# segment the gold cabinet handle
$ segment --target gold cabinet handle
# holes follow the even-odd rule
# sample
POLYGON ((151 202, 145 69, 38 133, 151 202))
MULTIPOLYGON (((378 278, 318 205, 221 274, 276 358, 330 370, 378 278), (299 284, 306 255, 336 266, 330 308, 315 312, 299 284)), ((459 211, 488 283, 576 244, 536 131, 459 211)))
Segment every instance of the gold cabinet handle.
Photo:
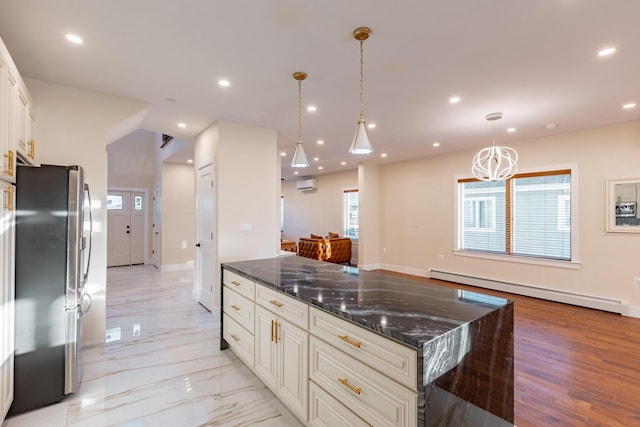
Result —
POLYGON ((241 308, 239 306, 235 305, 231 305, 231 308, 237 311, 239 311, 241 308))
POLYGON ((284 305, 276 300, 270 300, 269 302, 279 308, 280 308, 284 305))
POLYGON ((271 340, 273 343, 274 339, 274 323, 275 323, 272 319, 271 322, 271 340))
POLYGON ((339 335, 338 338, 347 343, 357 348, 360 348, 362 343, 359 341, 355 341, 351 339, 346 335, 339 335))
POLYGON ((233 334, 229 335, 237 342, 241 340, 240 339, 237 335, 233 334))
POLYGON ((240 282, 233 280, 235 281, 231 281, 231 285, 232 284, 236 286, 240 286, 241 284, 240 282))
POLYGON ((344 378, 338 378, 337 380, 343 385, 347 388, 349 389, 356 394, 360 395, 361 393, 361 389, 360 387, 356 387, 350 384, 349 385, 348 379, 344 378))
POLYGON ((5 209, 9 211, 13 211, 14 210, 13 203, 13 186, 10 185, 3 189, 3 193, 5 193, 7 197, 6 197, 4 202, 3 204, 5 209))
POLYGON ((36 140, 32 139, 28 141, 29 148, 29 152, 28 155, 33 159, 35 159, 35 141, 36 140))
POLYGON ((11 149, 3 156, 8 159, 7 160, 8 165, 8 169, 4 171, 8 176, 14 176, 14 164, 15 160, 14 153, 11 149))
POLYGON ((275 343, 277 344, 279 339, 278 334, 278 328, 280 325, 276 320, 275 325, 275 343))

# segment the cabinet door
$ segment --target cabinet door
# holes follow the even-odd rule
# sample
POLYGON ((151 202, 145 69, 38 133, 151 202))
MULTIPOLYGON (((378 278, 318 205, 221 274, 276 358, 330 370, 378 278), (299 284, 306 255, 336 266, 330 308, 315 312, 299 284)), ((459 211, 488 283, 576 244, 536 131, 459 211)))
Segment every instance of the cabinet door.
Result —
POLYGON ((278 319, 277 330, 278 370, 277 393, 280 398, 297 416, 303 420, 307 421, 308 383, 308 333, 282 319, 278 319))
POLYGON ((267 310, 261 307, 256 305, 255 342, 255 352, 254 367, 256 375, 270 388, 275 391, 276 389, 276 377, 277 361, 275 337, 275 330, 276 316, 267 310))
POLYGON ((17 91, 17 95, 15 99, 15 112, 16 136, 17 150, 22 153, 26 157, 30 157, 29 154, 28 124, 27 120, 28 114, 28 104, 29 104, 27 96, 23 88, 18 85, 17 91))
POLYGON ((27 108, 27 135, 28 155, 35 164, 36 162, 36 117, 35 112, 32 105, 28 103, 27 108))
POLYGON ((0 235, 0 423, 4 418, 13 400, 14 368, 14 283, 15 276, 14 261, 15 236, 14 221, 15 192, 12 185, 7 182, 0 181, 0 192, 1 196, 0 211, 0 222, 3 226, 4 231, 0 235))

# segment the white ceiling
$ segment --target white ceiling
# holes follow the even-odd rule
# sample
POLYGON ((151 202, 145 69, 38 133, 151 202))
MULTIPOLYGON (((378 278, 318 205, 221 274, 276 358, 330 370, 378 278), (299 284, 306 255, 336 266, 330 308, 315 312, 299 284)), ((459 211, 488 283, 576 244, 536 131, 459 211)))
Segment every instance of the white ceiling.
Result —
POLYGON ((485 114, 499 110, 505 117, 495 125, 498 144, 566 131, 640 119, 640 0, 452 0, 444 1, 332 0, 314 1, 292 0, 1 0, 0 5, 0 34, 23 76, 144 101, 152 106, 142 122, 142 129, 167 133, 187 142, 213 122, 222 119, 277 129, 279 149, 288 155, 283 159, 282 178, 295 178, 289 164, 297 135, 297 84, 291 73, 302 70, 310 74, 303 84, 303 105, 317 105, 317 113, 303 112, 303 142, 308 158, 320 157, 303 175, 335 172, 354 167, 362 158, 348 154, 359 113, 359 48, 351 33, 357 26, 370 26, 374 34, 364 44, 365 78, 365 117, 378 126, 368 133, 376 151, 366 161, 387 162, 483 146, 491 143, 491 125, 485 121, 485 114), (85 41, 80 46, 65 41, 65 33, 78 33, 85 41), (596 52, 611 45, 617 49, 614 55, 599 59, 596 52), (229 78, 231 86, 223 89, 217 85, 218 78, 229 78), (623 103, 638 102, 636 109, 622 110, 623 103), (448 102, 455 94, 462 98, 457 105, 448 102), (556 129, 545 129, 549 123, 560 124, 556 129), (514 134, 505 132, 511 126, 518 128, 514 134), (431 146, 436 140, 442 144, 437 150, 431 146), (181 130, 177 122, 188 124, 181 130))

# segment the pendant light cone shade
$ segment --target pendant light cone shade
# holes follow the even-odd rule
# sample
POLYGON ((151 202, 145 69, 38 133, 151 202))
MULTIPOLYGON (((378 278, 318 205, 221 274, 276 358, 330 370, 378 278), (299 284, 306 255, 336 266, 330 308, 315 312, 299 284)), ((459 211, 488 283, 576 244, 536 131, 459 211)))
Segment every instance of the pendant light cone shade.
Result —
POLYGON ((509 179, 517 172, 517 165, 518 155, 514 148, 495 146, 495 121, 502 117, 502 113, 491 113, 485 117, 489 121, 494 121, 494 134, 493 145, 482 149, 474 156, 472 166, 472 172, 475 178, 482 181, 497 181, 509 179))
POLYGON ((354 38, 360 42, 360 117, 357 126, 357 130, 350 148, 349 153, 358 155, 373 153, 373 148, 369 140, 366 130, 366 122, 364 118, 363 105, 363 96, 364 92, 363 87, 364 77, 363 70, 364 66, 363 61, 363 42, 368 39, 371 33, 370 29, 366 27, 359 27, 353 31, 354 38))
POLYGON ((364 119, 358 120, 357 130, 350 148, 349 152, 353 154, 370 154, 373 150, 366 132, 366 123, 364 119))
POLYGON ((303 147, 302 141, 297 141, 293 157, 291 162, 291 166, 295 168, 304 168, 310 166, 308 161, 305 153, 303 147))
POLYGON ((301 113, 302 101, 302 96, 301 87, 302 81, 307 78, 307 74, 303 72, 295 72, 293 75, 294 79, 298 81, 298 137, 293 157, 290 165, 294 168, 305 168, 310 166, 303 148, 302 137, 301 113))

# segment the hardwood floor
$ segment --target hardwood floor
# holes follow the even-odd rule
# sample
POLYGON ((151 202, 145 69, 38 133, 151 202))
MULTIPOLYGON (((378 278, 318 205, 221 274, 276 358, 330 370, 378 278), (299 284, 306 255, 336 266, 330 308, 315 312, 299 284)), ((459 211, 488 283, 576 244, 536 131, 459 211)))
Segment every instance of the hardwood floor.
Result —
POLYGON ((515 302, 515 424, 519 427, 564 426, 640 426, 640 319, 625 317, 616 314, 466 286, 437 280, 416 278, 426 282, 445 286, 474 290, 511 299, 515 302))

